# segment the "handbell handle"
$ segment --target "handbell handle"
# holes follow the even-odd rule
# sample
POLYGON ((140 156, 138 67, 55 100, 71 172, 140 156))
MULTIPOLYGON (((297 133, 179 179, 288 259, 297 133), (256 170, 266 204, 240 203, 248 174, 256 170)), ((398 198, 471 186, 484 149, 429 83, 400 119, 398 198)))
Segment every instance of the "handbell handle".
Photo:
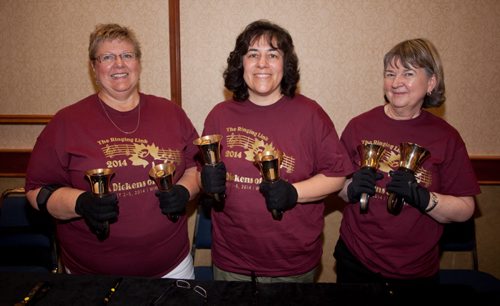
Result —
POLYGON ((369 196, 370 198, 369 194, 363 192, 360 198, 360 212, 362 213, 366 213, 368 210, 369 196))
POLYGON ((179 219, 179 215, 177 214, 171 213, 167 215, 167 218, 174 223, 178 221, 179 219))
MULTIPOLYGON (((277 149, 273 151, 266 151, 257 153, 255 157, 255 162, 259 169, 264 180, 269 182, 272 184, 280 179, 279 167, 280 168, 283 157, 283 153, 277 149)), ((282 220, 283 214, 285 212, 274 209, 271 212, 273 219, 278 221, 282 220)))
POLYGON ((226 193, 216 193, 214 194, 213 195, 214 199, 218 202, 220 202, 224 201, 226 195, 224 194, 226 193))
POLYGON ((397 195, 393 193, 390 193, 388 198, 387 207, 388 211, 392 214, 395 215, 399 215, 404 205, 404 199, 400 196, 397 195))
POLYGON ((102 228, 97 230, 96 231, 96 235, 99 240, 102 241, 109 237, 109 221, 102 221, 102 225, 101 223, 102 228))
MULTIPOLYGON (((359 203, 360 203, 360 213, 364 214, 368 212, 368 207, 370 196, 370 195, 366 193, 362 193, 359 203)), ((376 168, 370 167, 364 167, 367 168, 375 173, 376 173, 376 168)))
POLYGON ((274 220, 278 220, 278 221, 282 220, 283 215, 283 211, 279 211, 275 209, 274 208, 271 212, 272 216, 274 220))
MULTIPOLYGON (((98 168, 94 169, 86 170, 85 175, 89 181, 91 189, 92 194, 97 197, 101 197, 105 194, 110 193, 110 184, 111 180, 114 175, 114 171, 109 168, 98 168)), ((95 229, 95 233, 98 239, 102 241, 109 237, 110 230, 109 221, 102 221, 99 229, 95 229)))

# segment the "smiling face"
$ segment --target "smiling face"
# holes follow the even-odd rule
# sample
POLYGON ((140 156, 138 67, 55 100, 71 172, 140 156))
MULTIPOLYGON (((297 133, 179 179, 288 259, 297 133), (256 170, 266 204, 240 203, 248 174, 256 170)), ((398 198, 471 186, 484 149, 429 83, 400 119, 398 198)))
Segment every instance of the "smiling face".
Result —
POLYGON ((419 113, 423 103, 425 95, 433 90, 436 84, 436 78, 434 75, 430 76, 426 73, 425 69, 409 66, 408 68, 404 67, 400 60, 395 61, 393 60, 386 68, 384 72, 384 84, 383 86, 384 92, 390 104, 390 106, 399 112, 412 113, 419 113))
POLYGON ((280 84, 283 77, 283 55, 282 51, 275 48, 270 45, 266 37, 262 36, 252 43, 247 52, 243 57, 243 64, 244 72, 243 77, 248 87, 249 95, 249 99, 254 103, 260 105, 269 105, 274 103, 282 97, 280 84))
POLYGON ((102 62, 95 60, 91 63, 95 73, 96 79, 101 88, 101 93, 117 100, 125 100, 131 97, 134 93, 138 92, 138 84, 141 71, 140 59, 136 58, 124 61, 120 55, 129 52, 135 53, 134 46, 130 41, 115 39, 113 40, 104 40, 97 49, 96 57, 101 57, 107 54, 114 54, 116 59, 108 63, 102 62))

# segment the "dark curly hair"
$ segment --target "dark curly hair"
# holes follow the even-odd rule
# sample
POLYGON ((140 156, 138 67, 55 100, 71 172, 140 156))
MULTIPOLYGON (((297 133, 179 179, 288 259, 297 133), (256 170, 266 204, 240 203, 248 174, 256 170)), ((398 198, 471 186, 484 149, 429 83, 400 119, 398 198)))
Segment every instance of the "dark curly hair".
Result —
POLYGON ((436 85, 433 91, 429 94, 425 96, 422 108, 440 107, 446 100, 445 93, 444 73, 440 57, 434 45, 426 39, 419 38, 417 39, 405 40, 392 48, 384 57, 384 70, 391 64, 399 60, 403 66, 408 69, 412 67, 417 68, 423 68, 429 77, 435 75, 436 81, 436 85))
POLYGON ((258 20, 248 25, 241 34, 237 37, 234 49, 230 54, 227 60, 228 65, 223 74, 225 87, 233 93, 233 99, 237 101, 243 101, 249 98, 248 87, 244 80, 243 75, 244 71, 243 66, 243 56, 247 53, 249 48, 254 42, 262 37, 266 38, 270 46, 282 51, 284 55, 283 77, 280 86, 282 94, 289 97, 294 97, 300 77, 298 65, 298 58, 295 52, 292 38, 288 31, 277 25, 266 20, 258 20))

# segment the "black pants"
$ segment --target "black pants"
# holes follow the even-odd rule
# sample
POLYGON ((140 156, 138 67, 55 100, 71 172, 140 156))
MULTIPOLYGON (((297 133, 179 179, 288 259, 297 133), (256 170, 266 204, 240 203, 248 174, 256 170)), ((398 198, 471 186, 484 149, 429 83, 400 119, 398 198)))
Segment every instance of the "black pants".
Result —
POLYGON ((428 278, 406 279, 397 279, 385 278, 379 273, 373 272, 364 266, 349 250, 341 238, 338 239, 333 255, 336 260, 336 265, 337 283, 379 283, 395 285, 433 285, 438 284, 439 280, 438 274, 428 278))

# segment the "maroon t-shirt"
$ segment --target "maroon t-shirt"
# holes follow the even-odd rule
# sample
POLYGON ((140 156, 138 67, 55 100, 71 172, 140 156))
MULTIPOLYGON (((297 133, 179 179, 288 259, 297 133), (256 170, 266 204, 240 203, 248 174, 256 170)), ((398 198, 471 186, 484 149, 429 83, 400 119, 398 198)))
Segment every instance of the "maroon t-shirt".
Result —
MULTIPOLYGON (((59 111, 39 136, 31 156, 26 179, 26 189, 30 190, 48 184, 60 184, 84 190, 90 190, 89 182, 85 178, 85 171, 94 168, 112 168, 115 174, 111 181, 112 190, 117 194, 119 201, 119 214, 117 222, 110 224, 110 237, 101 243, 89 230, 83 219, 57 222, 57 232, 64 265, 74 274, 111 274, 160 277, 164 275, 179 264, 189 253, 189 242, 185 215, 176 223, 171 222, 160 211, 158 198, 154 195, 157 188, 154 182, 149 179, 148 173, 153 165, 170 161, 176 165, 174 183, 181 177, 185 169, 195 166, 194 156, 199 150, 191 142, 199 136, 183 110, 175 104, 165 99, 150 95, 140 94, 140 123, 137 131, 131 134, 120 132, 110 121, 97 99, 97 95, 92 95, 59 111)), ((137 108, 127 112, 119 112, 104 105, 111 119, 124 131, 132 131, 136 126, 139 113, 137 108)))
POLYGON ((389 213, 387 209, 388 196, 384 187, 389 181, 388 172, 399 167, 400 154, 399 145, 403 142, 416 143, 429 151, 430 155, 416 171, 416 177, 420 185, 438 193, 456 196, 473 196, 481 192, 464 143, 456 129, 440 118, 424 110, 418 117, 410 120, 394 120, 386 116, 382 105, 354 118, 348 123, 342 134, 341 139, 353 161, 353 167, 360 168, 360 157, 357 148, 362 143, 375 143, 383 146, 386 150, 380 162, 379 172, 385 176, 382 180, 377 181, 376 194, 369 199, 368 213, 361 215, 359 205, 347 205, 344 211, 340 230, 340 234, 350 251, 369 269, 390 278, 408 278, 427 277, 439 272, 439 258, 438 241, 442 233, 443 225, 409 205, 405 205, 399 215, 395 216, 389 213))
POLYGON ((231 100, 220 103, 209 113, 205 123, 204 135, 219 134, 223 136, 221 143, 221 157, 227 168, 227 186, 225 206, 223 212, 212 212, 213 230, 212 254, 215 265, 224 270, 242 274, 249 274, 253 271, 258 276, 282 276, 302 274, 318 265, 322 255, 322 242, 321 235, 324 223, 323 217, 324 205, 322 201, 312 204, 299 204, 291 210, 285 212, 281 221, 274 220, 266 207, 265 199, 258 189, 262 177, 254 162, 254 157, 257 152, 277 149, 283 152, 284 156, 280 171, 281 177, 291 183, 302 181, 320 173, 330 177, 343 177, 351 172, 351 164, 339 140, 334 125, 329 117, 317 103, 301 95, 292 98, 284 97, 271 106, 259 106, 249 101, 239 102, 231 100))

